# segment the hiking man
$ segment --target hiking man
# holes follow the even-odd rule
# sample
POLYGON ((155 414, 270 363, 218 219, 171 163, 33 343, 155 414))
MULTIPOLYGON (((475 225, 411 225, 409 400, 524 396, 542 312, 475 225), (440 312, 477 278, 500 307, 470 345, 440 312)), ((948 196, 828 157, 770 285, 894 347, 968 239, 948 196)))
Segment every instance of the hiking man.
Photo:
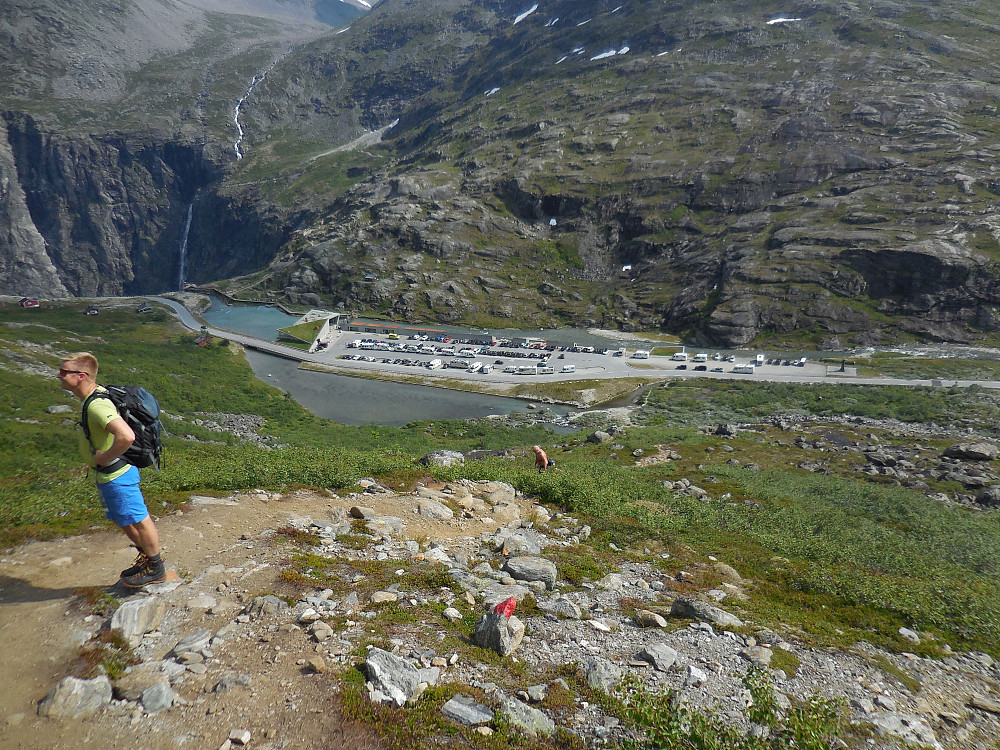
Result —
POLYGON ((75 395, 85 404, 83 418, 87 420, 90 437, 81 439, 81 451, 89 465, 95 468, 97 489, 108 518, 118 525, 139 551, 134 564, 121 572, 121 581, 127 587, 138 588, 165 580, 165 568, 160 554, 158 531, 147 509, 139 485, 139 470, 120 457, 135 440, 135 432, 120 415, 112 401, 100 395, 105 389, 97 384, 98 363, 94 355, 81 351, 64 359, 58 373, 61 388, 75 395))

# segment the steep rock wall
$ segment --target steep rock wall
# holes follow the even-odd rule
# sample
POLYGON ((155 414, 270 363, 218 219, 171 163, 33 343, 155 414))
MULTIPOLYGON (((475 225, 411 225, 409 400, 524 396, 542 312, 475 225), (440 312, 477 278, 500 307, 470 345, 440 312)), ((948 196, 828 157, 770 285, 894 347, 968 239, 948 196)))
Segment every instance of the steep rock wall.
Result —
POLYGON ((265 202, 214 195, 224 166, 214 145, 126 133, 78 135, 43 128, 31 117, 21 113, 4 113, 5 137, 0 139, 0 292, 44 296, 107 296, 149 293, 177 289, 180 272, 180 243, 189 205, 193 207, 185 277, 198 282, 247 272, 266 265, 287 234, 287 217, 271 210, 265 202))

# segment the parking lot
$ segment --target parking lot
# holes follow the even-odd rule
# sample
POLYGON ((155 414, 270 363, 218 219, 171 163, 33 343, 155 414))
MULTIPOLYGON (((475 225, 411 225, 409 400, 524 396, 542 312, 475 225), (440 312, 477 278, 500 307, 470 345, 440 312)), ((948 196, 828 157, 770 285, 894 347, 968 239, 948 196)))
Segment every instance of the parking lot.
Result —
POLYGON ((433 340, 426 336, 363 335, 347 331, 338 331, 309 358, 336 367, 404 373, 417 372, 423 375, 511 382, 527 378, 548 381, 600 377, 684 377, 688 376, 742 378, 760 375, 779 380, 811 380, 828 375, 826 366, 800 359, 776 358, 753 354, 742 356, 703 353, 694 355, 685 361, 676 361, 667 356, 653 356, 647 350, 628 347, 604 348, 585 346, 564 346, 546 343, 518 344, 511 341, 496 340, 486 343, 472 339, 441 337, 433 340))

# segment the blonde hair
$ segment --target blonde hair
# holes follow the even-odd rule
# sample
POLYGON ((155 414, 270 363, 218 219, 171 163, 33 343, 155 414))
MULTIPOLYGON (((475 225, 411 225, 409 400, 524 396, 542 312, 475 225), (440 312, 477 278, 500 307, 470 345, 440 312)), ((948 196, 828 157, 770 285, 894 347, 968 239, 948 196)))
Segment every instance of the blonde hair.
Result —
POLYGON ((95 379, 98 373, 99 367, 97 359, 94 355, 88 352, 78 352, 66 356, 62 361, 64 365, 68 363, 72 364, 82 371, 86 372, 90 378, 95 379))

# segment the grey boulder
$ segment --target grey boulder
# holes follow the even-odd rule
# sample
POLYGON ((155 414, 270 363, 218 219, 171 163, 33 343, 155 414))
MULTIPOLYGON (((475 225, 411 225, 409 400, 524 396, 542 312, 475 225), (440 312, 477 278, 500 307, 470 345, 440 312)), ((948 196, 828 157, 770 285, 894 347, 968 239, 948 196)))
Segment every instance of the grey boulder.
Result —
POLYGON ((364 665, 364 671, 370 684, 369 698, 374 702, 392 704, 401 707, 422 692, 419 672, 417 668, 403 659, 380 648, 371 648, 368 653, 364 665))
POLYGON ((102 675, 89 681, 71 677, 65 677, 47 695, 39 704, 38 713, 42 717, 58 719, 72 719, 92 716, 109 704, 112 698, 112 686, 107 676, 102 675))
POLYGON ((500 613, 491 612, 480 617, 476 624, 472 640, 476 645, 493 650, 502 657, 510 655, 520 644, 524 634, 524 625, 515 615, 508 618, 500 613))
POLYGON ((525 557, 514 557, 507 560, 502 568, 516 580, 529 582, 542 581, 549 590, 554 588, 557 577, 557 569, 554 563, 541 557, 523 556, 525 557))
POLYGON ((132 648, 138 644, 144 635, 157 629, 162 622, 165 612, 164 602, 158 597, 150 596, 124 602, 113 614, 110 625, 112 630, 117 630, 132 648))
POLYGON ((672 605, 670 612, 671 616, 688 618, 717 625, 724 628, 735 628, 740 627, 744 624, 738 617, 720 608, 698 600, 683 597, 675 600, 672 605))

